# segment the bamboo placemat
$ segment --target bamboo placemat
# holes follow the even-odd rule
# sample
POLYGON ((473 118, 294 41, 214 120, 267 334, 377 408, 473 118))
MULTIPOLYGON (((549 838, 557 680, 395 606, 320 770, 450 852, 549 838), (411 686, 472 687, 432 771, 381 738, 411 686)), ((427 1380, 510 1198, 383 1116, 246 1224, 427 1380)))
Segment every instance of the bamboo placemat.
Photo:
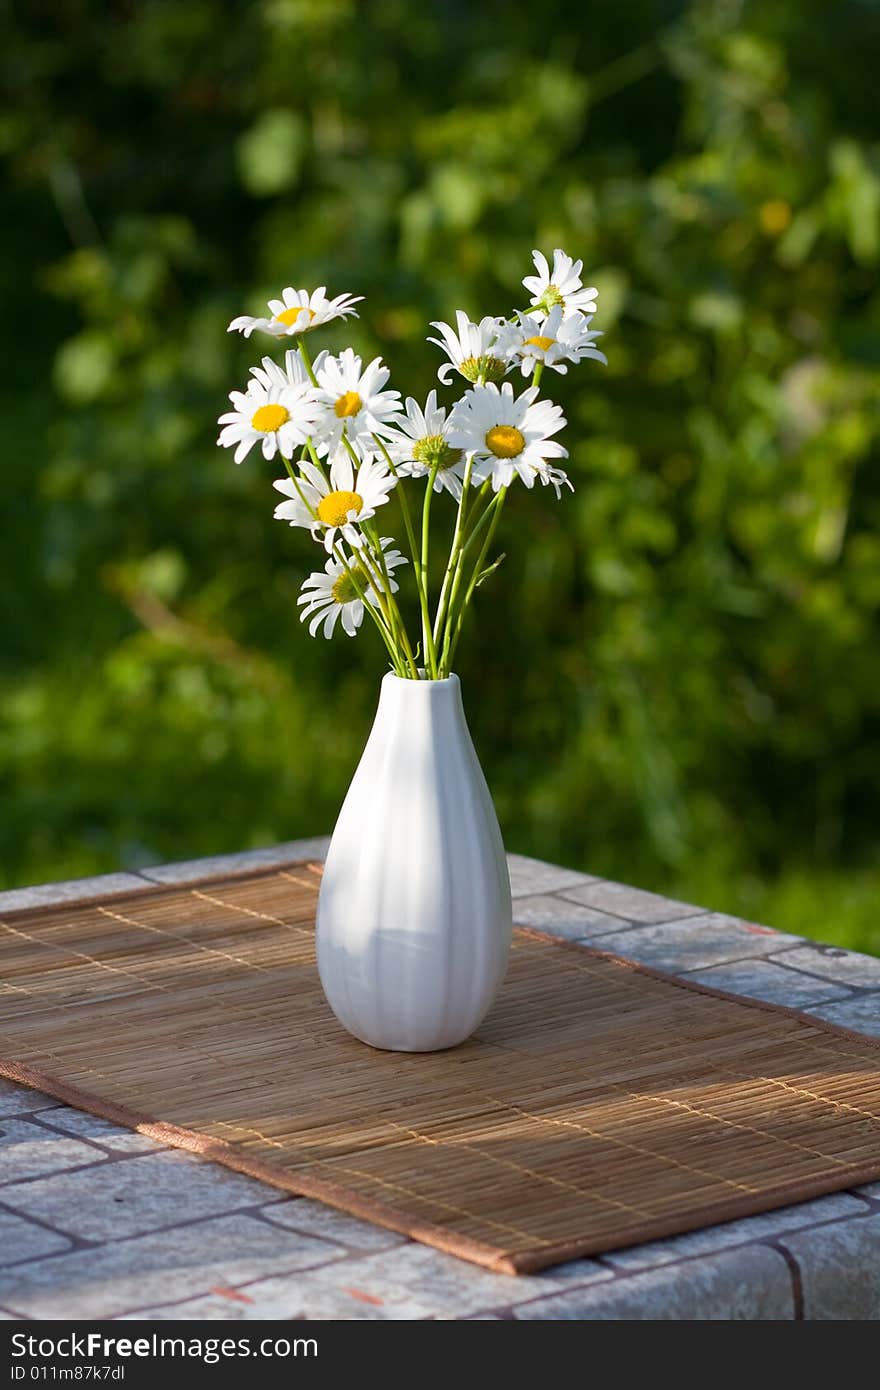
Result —
POLYGON ((254 874, 9 914, 0 925, 0 1057, 0 1074, 296 1193, 321 1200, 493 1269, 518 1273, 771 1208, 880 1177, 880 1051, 877 1042, 778 1007, 739 1000, 531 930, 516 930, 510 969, 499 1001, 475 1038, 447 1053, 414 1055, 377 1052, 350 1038, 335 1021, 321 993, 314 961, 314 917, 320 869, 301 864, 254 874))

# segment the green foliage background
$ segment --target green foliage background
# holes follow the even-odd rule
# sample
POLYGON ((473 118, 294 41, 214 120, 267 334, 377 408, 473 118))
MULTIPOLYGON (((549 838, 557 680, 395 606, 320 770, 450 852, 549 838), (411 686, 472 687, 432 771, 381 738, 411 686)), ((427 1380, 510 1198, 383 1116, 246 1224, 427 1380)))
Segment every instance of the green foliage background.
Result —
POLYGON ((599 290, 609 363, 547 380, 567 412, 575 497, 520 494, 508 508, 498 542, 509 558, 479 595, 479 623, 459 653, 468 713, 510 846, 861 948, 880 950, 876 916, 880 755, 878 400, 880 396, 880 157, 876 101, 877 5, 870 0, 526 3, 386 0, 143 0, 136 4, 33 0, 5 19, 0 61, 10 100, 0 123, 3 322, 8 346, 1 380, 4 641, 0 655, 0 860, 6 885, 252 846, 329 829, 369 727, 384 656, 372 636, 313 643, 296 622, 295 595, 315 556, 306 537, 271 521, 273 468, 252 457, 238 469, 214 447, 216 417, 266 345, 227 337, 226 323, 289 283, 365 293, 362 319, 323 340, 385 354, 403 392, 426 392, 440 362, 425 325, 463 306, 475 317, 519 304, 532 246, 582 255, 599 290))

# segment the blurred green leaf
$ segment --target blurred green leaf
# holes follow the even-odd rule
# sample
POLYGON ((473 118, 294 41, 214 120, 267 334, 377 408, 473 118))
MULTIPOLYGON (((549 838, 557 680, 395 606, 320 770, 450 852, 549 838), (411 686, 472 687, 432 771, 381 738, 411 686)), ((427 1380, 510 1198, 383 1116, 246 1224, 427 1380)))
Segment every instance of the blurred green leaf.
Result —
POLYGON ((75 404, 87 404, 99 398, 112 380, 116 364, 116 355, 113 341, 106 333, 99 330, 87 330, 70 339, 59 348, 55 361, 54 376, 57 389, 69 401, 75 404))
POLYGON ((297 112, 283 109, 275 109, 264 112, 249 130, 240 137, 237 144, 237 157, 243 183, 247 191, 258 197, 272 196, 294 186, 298 179, 306 144, 305 126, 297 112))
MULTIPOLYGON (((248 847, 330 827, 368 730, 384 659, 371 640, 311 642, 295 612, 299 584, 319 558, 306 536, 272 522, 274 468, 253 455, 238 468, 215 447, 217 417, 272 341, 226 334, 232 316, 258 311, 287 284, 364 294, 359 317, 314 336, 314 347, 385 355, 396 387, 421 398, 436 382, 440 353, 424 341, 431 320, 522 307, 533 247, 583 258, 609 362, 543 376, 542 391, 563 405, 574 495, 513 489, 487 564, 509 557, 476 596, 477 621, 458 651, 469 719, 510 846, 798 931, 878 950, 880 478, 880 184, 872 7, 863 0, 683 0, 683 4, 415 6, 402 0, 186 0, 124 6, 77 4, 17 8, 1 59, 14 114, 0 117, 4 319, 9 340, 3 371, 4 640, 0 647, 0 869, 9 884, 248 847)), ((448 498, 437 497, 436 519, 449 523, 448 498)))

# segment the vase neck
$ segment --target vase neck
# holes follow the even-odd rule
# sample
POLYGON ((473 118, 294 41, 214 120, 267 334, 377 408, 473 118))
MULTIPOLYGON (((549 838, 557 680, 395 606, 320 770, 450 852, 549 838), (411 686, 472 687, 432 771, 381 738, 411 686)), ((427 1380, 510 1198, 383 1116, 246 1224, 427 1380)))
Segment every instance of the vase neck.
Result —
POLYGON ((377 720, 414 723, 434 723, 439 720, 449 720, 456 721, 463 718, 460 681, 456 675, 440 680, 413 680, 401 678, 389 672, 382 680, 377 720))

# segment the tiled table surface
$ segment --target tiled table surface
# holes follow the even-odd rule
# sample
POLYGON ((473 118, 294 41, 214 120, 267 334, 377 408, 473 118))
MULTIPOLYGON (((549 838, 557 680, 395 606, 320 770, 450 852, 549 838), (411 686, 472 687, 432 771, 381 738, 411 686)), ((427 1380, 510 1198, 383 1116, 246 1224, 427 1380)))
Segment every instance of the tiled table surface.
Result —
MULTIPOLYGON (((261 1183, 58 1104, 37 1092, 0 1081, 0 1319, 618 1319, 880 1319, 880 1183, 678 1237, 517 1278, 496 1275, 305 1199, 290 1198, 261 1183)), ((516 920, 735 992, 782 1003, 867 1033, 880 1035, 880 960, 846 952, 515 854, 509 858, 516 920)), ((95 897, 296 858, 323 858, 327 840, 286 843, 274 849, 0 894, 0 912, 88 895, 95 897)))

